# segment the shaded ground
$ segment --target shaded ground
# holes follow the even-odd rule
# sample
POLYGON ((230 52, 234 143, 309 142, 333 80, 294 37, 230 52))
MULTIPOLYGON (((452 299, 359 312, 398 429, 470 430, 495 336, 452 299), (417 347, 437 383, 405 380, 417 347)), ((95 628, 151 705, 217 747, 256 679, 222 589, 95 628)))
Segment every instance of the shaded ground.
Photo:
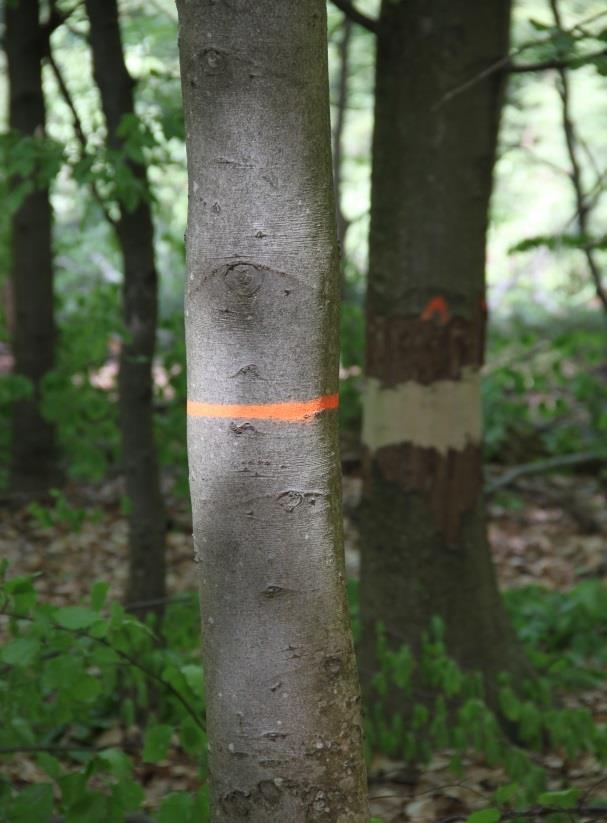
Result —
MULTIPOLYGON (((584 578, 607 575, 607 514, 602 490, 596 480, 587 475, 536 478, 518 483, 517 494, 506 492, 489 504, 491 545, 501 584, 505 587, 522 586, 534 583, 554 589, 566 589, 584 578)), ((40 594, 58 604, 71 604, 87 594, 95 580, 110 580, 110 597, 120 598, 125 584, 127 531, 120 505, 122 489, 118 481, 97 488, 70 486, 49 510, 16 505, 5 506, 0 512, 0 557, 9 559, 11 574, 37 574, 40 594)), ((487 805, 490 794, 507 780, 501 770, 488 768, 480 759, 464 759, 465 779, 457 781, 449 769, 449 752, 439 753, 420 775, 413 775, 400 764, 378 756, 371 765, 370 786, 373 813, 388 822, 445 820, 487 805)), ((168 586, 172 598, 192 589, 193 569, 190 518, 184 501, 169 501, 168 586)), ((163 763, 136 765, 136 775, 146 789, 146 806, 151 809, 170 791, 196 788, 196 766, 176 745, 163 763)), ((572 762, 557 753, 536 758, 549 772, 554 789, 566 783, 578 785, 584 792, 606 794, 607 776, 597 762, 589 755, 572 762)), ((348 570, 353 575, 357 574, 358 556, 355 512, 360 492, 360 481, 353 475, 344 479, 348 570)), ((16 786, 47 779, 30 758, 20 755, 6 767, 16 786)), ((598 723, 607 721, 607 688, 575 695, 576 703, 590 707, 598 723)), ((131 731, 116 727, 103 733, 96 745, 128 745, 131 731)))

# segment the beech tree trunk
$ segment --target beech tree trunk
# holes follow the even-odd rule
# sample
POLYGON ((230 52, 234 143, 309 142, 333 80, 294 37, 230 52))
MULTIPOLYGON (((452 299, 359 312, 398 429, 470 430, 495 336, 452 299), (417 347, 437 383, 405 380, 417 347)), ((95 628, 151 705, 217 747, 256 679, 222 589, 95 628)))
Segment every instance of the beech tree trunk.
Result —
MULTIPOLYGON (((480 4, 459 0, 393 2, 384 0, 378 27, 369 278, 367 299, 366 384, 363 423, 364 458, 361 605, 364 635, 361 664, 367 685, 375 667, 375 622, 383 621, 391 645, 407 644, 418 651, 421 635, 435 614, 444 618, 448 651, 463 667, 483 672, 490 701, 495 703, 496 674, 505 669, 517 674, 527 669, 503 609, 488 548, 483 500, 480 377, 485 342, 485 242, 501 100, 499 73, 481 74, 508 53, 509 0, 489 0, 480 4)), ((395 694, 392 707, 400 708, 395 694)))
MULTIPOLYGON (((155 345, 157 318, 157 275, 155 263, 153 224, 149 199, 143 196, 132 210, 121 204, 116 229, 124 266, 123 311, 126 336, 121 349, 119 376, 119 410, 129 512, 129 570, 126 597, 127 604, 162 600, 165 595, 165 536, 166 522, 161 489, 154 432, 152 367, 155 345)), ((116 0, 86 0, 95 80, 99 88, 107 129, 107 141, 110 148, 120 151, 124 145, 118 129, 125 116, 134 115, 133 81, 128 72, 124 59, 116 0)), ((147 172, 143 164, 127 157, 124 161, 127 170, 139 184, 144 195, 148 193, 147 172)))
POLYGON ((186 314, 188 374, 188 448, 196 557, 199 561, 212 821, 363 823, 367 818, 358 682, 345 595, 337 425, 339 276, 332 183, 324 0, 233 0, 229 3, 179 1, 180 47, 189 170, 188 268, 186 314))
MULTIPOLYGON (((14 324, 13 350, 15 361, 14 372, 32 382, 32 396, 14 403, 12 418, 10 485, 13 492, 38 493, 48 490, 59 478, 56 456, 54 426, 43 417, 41 410, 42 380, 53 367, 55 336, 51 232, 52 218, 48 186, 32 189, 11 217, 11 274, 14 324)), ((7 3, 5 11, 5 37, 9 84, 9 128, 15 133, 32 138, 45 138, 45 106, 42 85, 42 59, 47 38, 39 23, 39 0, 19 0, 19 3, 7 3)), ((16 176, 11 179, 12 188, 22 185, 24 180, 16 176)))

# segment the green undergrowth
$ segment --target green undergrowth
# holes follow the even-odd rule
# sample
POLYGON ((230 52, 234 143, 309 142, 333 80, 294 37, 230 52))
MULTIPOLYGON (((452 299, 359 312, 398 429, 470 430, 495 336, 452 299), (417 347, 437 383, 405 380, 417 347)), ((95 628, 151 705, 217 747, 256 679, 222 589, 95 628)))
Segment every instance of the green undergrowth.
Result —
MULTIPOLYGON (((1 586, 2 642, 0 651, 0 774, 0 822, 44 823, 57 814, 70 821, 123 821, 143 806, 147 773, 179 761, 188 763, 199 787, 195 792, 172 792, 151 813, 157 822, 208 820, 204 687, 199 655, 198 610, 194 595, 183 596, 167 606, 160 635, 114 602, 106 602, 107 583, 96 583, 82 604, 58 608, 37 598, 35 577, 10 577, 4 574, 1 586), (9 778, 11 763, 25 756, 33 760, 43 777, 33 783, 9 778)), ((508 780, 487 798, 489 821, 533 804, 556 809, 550 820, 557 821, 562 808, 570 817, 580 795, 569 785, 549 792, 546 775, 537 762, 537 753, 554 751, 570 763, 585 752, 607 762, 607 733, 604 726, 595 724, 588 708, 565 708, 555 700, 570 690, 602 685, 606 660, 607 592, 599 582, 585 582, 565 595, 532 588, 511 591, 506 598, 515 625, 540 675, 522 696, 504 678, 500 685, 501 710, 516 730, 517 746, 508 740, 484 700, 479 677, 463 673, 445 652, 441 620, 434 620, 425 636, 421 657, 415 661, 407 648, 391 650, 378 626, 378 656, 382 664, 374 679, 376 699, 367 709, 367 748, 423 768, 436 750, 451 752, 453 774, 462 777, 468 755, 503 768, 508 780), (417 705, 406 723, 401 715, 387 717, 381 701, 388 689, 400 688, 406 705, 414 673, 437 697, 432 707, 417 705)), ((358 629, 356 585, 351 584, 350 595, 355 633, 358 629)))

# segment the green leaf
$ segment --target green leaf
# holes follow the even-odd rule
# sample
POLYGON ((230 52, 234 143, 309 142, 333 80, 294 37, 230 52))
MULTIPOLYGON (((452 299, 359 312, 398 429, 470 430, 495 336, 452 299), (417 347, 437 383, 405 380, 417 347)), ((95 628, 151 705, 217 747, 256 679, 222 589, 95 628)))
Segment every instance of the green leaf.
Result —
POLYGON ((181 672, 189 686, 195 694, 199 696, 203 694, 203 675, 202 666, 193 664, 188 664, 181 667, 181 672))
POLYGON ((576 806, 581 794, 581 790, 574 788, 571 788, 559 791, 546 792, 540 795, 538 799, 539 803, 546 806, 552 806, 563 809, 570 809, 576 806))
POLYGON ((35 604, 37 597, 33 584, 33 580, 31 576, 19 576, 6 581, 6 592, 12 596, 15 610, 19 612, 26 612, 35 604))
POLYGON ((40 641, 35 638, 28 638, 26 637, 13 640, 6 644, 0 651, 0 659, 5 663, 17 666, 29 666, 35 658, 40 648, 40 641))
POLYGON ((71 807, 82 801, 87 795, 86 787, 87 781, 87 776, 82 772, 74 772, 65 775, 57 780, 61 793, 62 800, 64 806, 71 807))
POLYGON ((62 772, 61 765, 58 759, 46 752, 41 752, 36 758, 38 766, 50 777, 57 780, 61 775, 62 772))
POLYGON ((499 787, 495 792, 495 801, 499 804, 503 804, 507 802, 513 798, 516 794, 519 788, 518 783, 512 783, 499 787))
POLYGON ((43 671, 41 677, 41 682, 44 687, 52 689, 54 688, 65 689, 71 685, 77 683, 80 677, 84 675, 82 660, 73 655, 63 654, 50 660, 43 671))
POLYGON ((168 794, 163 800, 160 806, 157 816, 158 823, 174 823, 178 821, 185 823, 191 819, 193 805, 193 801, 190 794, 183 792, 168 794))
POLYGON ((107 594, 109 587, 109 583, 105 581, 98 581, 91 587, 91 605, 94 611, 100 611, 105 604, 107 594))
POLYGON ((47 783, 42 783, 24 789, 10 805, 8 819, 13 823, 41 823, 48 820, 51 816, 53 807, 53 794, 51 784, 47 783))
POLYGON ((498 823, 501 817, 501 812, 495 808, 489 808, 477 811, 468 816, 466 823, 498 823))
POLYGON ((145 797, 144 791, 139 783, 129 778, 123 778, 115 787, 113 791, 113 796, 118 803, 121 811, 132 811, 139 808, 145 797))
POLYGON ((521 712, 521 703, 511 687, 505 687, 500 690, 499 695, 500 707, 508 720, 516 721, 520 718, 521 712))
POLYGON ((552 29, 554 27, 550 24, 547 24, 533 18, 529 18, 529 22, 533 28, 539 31, 547 31, 552 29))
POLYGON ((121 749, 115 748, 109 748, 102 751, 97 755, 99 760, 108 771, 120 779, 129 777, 132 771, 132 764, 130 758, 121 749))
POLYGON ((58 609, 55 614, 55 620, 62 627, 73 630, 81 630, 89 627, 99 620, 99 614, 91 609, 80 606, 74 606, 72 607, 66 607, 58 609))
POLYGON ((200 752, 205 742, 205 735, 201 728, 193 721, 191 717, 186 717, 181 725, 180 732, 180 742, 185 752, 191 755, 195 755, 200 752))
POLYGON ((69 692, 75 699, 87 703, 91 703, 98 697, 102 689, 101 684, 97 678, 89 675, 84 675, 79 678, 77 682, 70 685, 69 692))
POLYGON ((147 727, 144 738, 143 758, 144 762, 156 762, 164 758, 170 744, 173 731, 173 727, 163 724, 147 727))
POLYGON ((193 816, 195 823, 209 823, 210 819, 209 798, 209 786, 207 782, 197 793, 194 797, 193 816))

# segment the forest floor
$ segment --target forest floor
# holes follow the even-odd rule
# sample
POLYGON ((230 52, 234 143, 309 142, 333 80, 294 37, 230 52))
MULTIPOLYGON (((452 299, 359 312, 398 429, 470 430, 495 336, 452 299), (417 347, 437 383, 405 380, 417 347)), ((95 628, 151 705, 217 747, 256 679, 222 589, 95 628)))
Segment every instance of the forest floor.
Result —
MULTIPOLYGON (((515 492, 504 493, 489 504, 491 545, 501 587, 536 585, 564 591, 585 578, 607 577, 607 516, 604 505, 604 493, 591 475, 538 477, 519 482, 515 492)), ((110 598, 121 598, 126 576, 127 526, 120 504, 122 489, 119 480, 96 487, 70 485, 50 509, 13 505, 0 509, 0 557, 9 559, 9 574, 37 574, 37 589, 42 597, 60 605, 73 604, 85 597, 96 580, 110 581, 110 598)), ((496 786, 508 782, 501 769, 489 768, 480 757, 464 759, 464 779, 455 778, 449 768, 450 752, 439 752, 417 776, 401 763, 377 756, 370 766, 371 811, 387 823, 439 821, 466 814, 486 804, 496 786)), ((169 499, 168 586, 171 598, 192 590, 192 561, 191 520, 186 502, 169 499)), ((168 792, 196 788, 197 766, 182 752, 174 750, 166 762, 136 765, 138 776, 146 790, 146 806, 153 809, 168 792)), ((574 784, 586 792, 607 781, 604 769, 589 755, 571 763, 560 753, 533 756, 548 771, 553 788, 574 784)), ((360 479, 352 475, 344 477, 344 497, 347 564, 350 575, 358 574, 358 540, 354 514, 360 495, 360 479)), ((575 695, 574 704, 590 707, 597 722, 607 721, 607 686, 575 695)), ((31 758, 19 755, 7 767, 16 784, 24 785, 45 778, 31 758)), ((120 744, 122 732, 118 729, 103 733, 107 738, 96 744, 120 744)))

